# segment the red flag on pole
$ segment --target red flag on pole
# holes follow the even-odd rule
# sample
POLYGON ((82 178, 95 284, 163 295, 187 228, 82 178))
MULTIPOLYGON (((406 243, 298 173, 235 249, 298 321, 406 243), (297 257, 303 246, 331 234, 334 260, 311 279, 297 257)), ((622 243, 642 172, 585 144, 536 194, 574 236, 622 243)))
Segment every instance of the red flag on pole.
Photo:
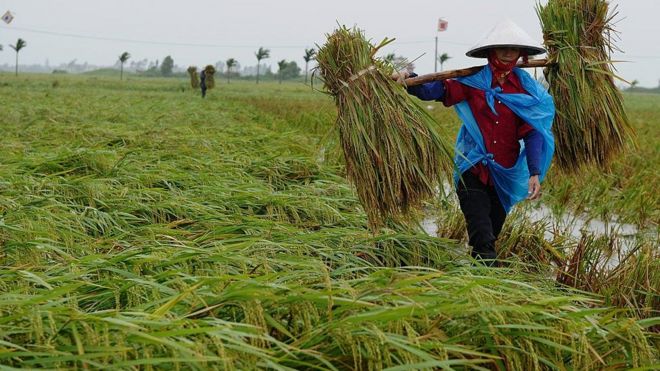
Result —
POLYGON ((448 27, 448 21, 445 20, 441 18, 438 21, 438 27, 437 31, 440 32, 446 31, 448 27))

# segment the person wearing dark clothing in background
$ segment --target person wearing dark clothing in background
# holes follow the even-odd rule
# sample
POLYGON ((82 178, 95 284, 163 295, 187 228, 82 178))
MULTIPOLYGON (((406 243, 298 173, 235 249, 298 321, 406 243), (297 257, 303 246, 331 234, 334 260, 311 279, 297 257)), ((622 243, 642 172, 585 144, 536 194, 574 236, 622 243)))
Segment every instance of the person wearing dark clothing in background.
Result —
POLYGON ((203 99, 206 95, 207 88, 206 81, 206 74, 204 69, 202 69, 200 75, 200 85, 202 96, 203 99))

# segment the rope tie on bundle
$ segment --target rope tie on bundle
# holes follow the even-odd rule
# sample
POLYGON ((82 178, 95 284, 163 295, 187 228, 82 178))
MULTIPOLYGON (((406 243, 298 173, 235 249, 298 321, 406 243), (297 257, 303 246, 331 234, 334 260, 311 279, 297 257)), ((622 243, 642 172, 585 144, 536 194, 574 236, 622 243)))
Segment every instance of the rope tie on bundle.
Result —
POLYGON ((372 71, 376 70, 376 66, 372 65, 370 65, 370 66, 364 69, 363 69, 356 73, 352 75, 347 79, 350 81, 348 82, 342 81, 344 80, 338 80, 342 83, 342 87, 340 90, 344 88, 349 87, 349 82, 355 82, 354 81, 368 73, 372 71))

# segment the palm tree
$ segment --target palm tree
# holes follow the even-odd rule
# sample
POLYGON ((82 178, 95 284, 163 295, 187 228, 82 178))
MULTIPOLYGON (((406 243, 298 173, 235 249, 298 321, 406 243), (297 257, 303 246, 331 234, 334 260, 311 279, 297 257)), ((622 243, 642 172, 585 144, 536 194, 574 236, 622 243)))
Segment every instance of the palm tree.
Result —
POLYGON ((230 58, 226 61, 227 71, 227 80, 229 84, 230 82, 231 70, 237 63, 236 59, 232 58, 230 58))
POLYGON ((257 73, 256 82, 258 85, 259 81, 260 61, 269 58, 269 56, 270 50, 262 47, 260 47, 258 51, 255 54, 256 57, 258 62, 257 67, 257 73))
POLYGON ((281 84, 282 83, 283 71, 286 67, 287 65, 287 61, 283 59, 284 60, 282 60, 278 62, 278 66, 279 70, 278 69, 279 84, 281 84))
POLYGON ((305 84, 307 83, 308 77, 308 63, 315 58, 316 54, 316 53, 315 49, 311 48, 309 49, 305 49, 305 56, 303 57, 305 61, 305 84))
POLYGON ((438 60, 440 64, 441 70, 442 72, 443 68, 443 65, 447 60, 451 58, 447 53, 444 53, 439 56, 438 55, 438 60))
POLYGON ((126 61, 130 58, 130 54, 128 52, 124 52, 119 56, 120 66, 120 80, 123 80, 123 66, 126 61))
POLYGON ((18 54, 20 50, 27 46, 26 42, 23 39, 19 38, 16 43, 16 45, 10 45, 10 46, 16 53, 16 61, 15 74, 17 77, 18 73, 18 54))

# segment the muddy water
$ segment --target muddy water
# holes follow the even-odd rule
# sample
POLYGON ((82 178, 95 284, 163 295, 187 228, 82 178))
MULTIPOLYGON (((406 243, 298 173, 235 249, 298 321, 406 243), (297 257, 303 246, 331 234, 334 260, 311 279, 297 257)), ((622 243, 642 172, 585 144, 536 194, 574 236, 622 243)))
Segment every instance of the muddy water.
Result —
MULTIPOLYGON (((612 253, 606 264, 611 268, 615 267, 623 256, 637 246, 637 238, 640 236, 650 236, 658 241, 657 231, 644 230, 640 231, 636 226, 631 224, 619 223, 614 220, 608 220, 604 221, 570 213, 565 213, 560 216, 554 215, 549 207, 542 204, 533 208, 527 208, 525 214, 531 222, 545 221, 549 227, 545 229, 544 238, 549 242, 553 241, 554 237, 558 233, 564 236, 568 236, 577 241, 583 236, 590 235, 597 237, 606 236, 611 239, 616 240, 617 251, 612 253)), ((422 221, 421 226, 426 233, 432 236, 437 236, 438 228, 434 217, 427 217, 422 221)))
POLYGON ((623 237, 633 237, 639 233, 638 229, 635 225, 618 223, 613 220, 604 221, 596 219, 591 219, 570 213, 565 213, 557 218, 547 206, 541 205, 540 207, 529 210, 527 214, 530 219, 534 222, 542 220, 550 221, 551 225, 555 226, 557 230, 561 230, 565 235, 569 235, 576 238, 580 238, 584 234, 592 234, 596 236, 605 235, 623 237))

